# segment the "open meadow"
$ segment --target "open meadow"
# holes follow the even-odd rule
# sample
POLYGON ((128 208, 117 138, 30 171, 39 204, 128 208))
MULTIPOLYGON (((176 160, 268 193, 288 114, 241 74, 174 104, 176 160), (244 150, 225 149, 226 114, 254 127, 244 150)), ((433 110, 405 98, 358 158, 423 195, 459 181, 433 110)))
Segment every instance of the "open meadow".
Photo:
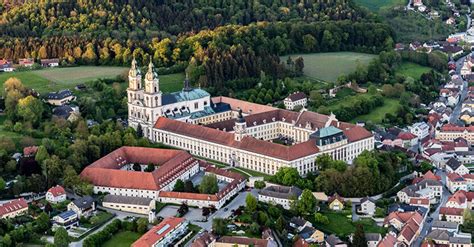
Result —
MULTIPOLYGON (((127 67, 95 66, 81 66, 79 67, 57 68, 42 69, 40 70, 23 71, 8 73, 0 73, 0 83, 3 84, 9 77, 18 77, 26 87, 34 89, 42 94, 63 89, 71 89, 79 84, 97 79, 113 79, 129 70, 127 67)), ((170 92, 180 90, 183 84, 183 81, 185 77, 183 73, 175 73, 177 74, 159 75, 161 90, 164 92, 170 92)))
POLYGON ((407 62, 403 62, 397 70, 396 73, 399 74, 410 77, 417 80, 420 79, 421 75, 428 72, 432 70, 430 67, 426 67, 415 63, 407 62))
POLYGON ((356 3, 362 6, 367 8, 372 11, 375 12, 379 11, 380 9, 401 5, 405 5, 409 2, 406 0, 355 0, 356 3))
MULTIPOLYGON (((304 70, 303 68, 304 75, 310 78, 331 82, 336 81, 339 76, 351 73, 356 69, 358 65, 365 65, 369 64, 371 60, 377 57, 376 55, 370 54, 351 52, 334 52, 332 53, 324 53, 302 54, 297 54, 289 55, 294 59, 301 56, 304 60, 304 70)), ((287 60, 288 56, 281 57, 281 61, 285 62, 287 60)))

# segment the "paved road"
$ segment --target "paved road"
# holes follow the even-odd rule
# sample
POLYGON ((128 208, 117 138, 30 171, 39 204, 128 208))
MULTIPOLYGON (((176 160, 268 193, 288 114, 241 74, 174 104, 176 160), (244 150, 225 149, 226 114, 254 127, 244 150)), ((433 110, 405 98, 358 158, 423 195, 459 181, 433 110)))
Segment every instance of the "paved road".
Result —
POLYGON ((435 211, 430 214, 427 218, 429 217, 433 219, 428 223, 428 220, 425 220, 425 222, 421 231, 420 235, 415 241, 412 246, 421 246, 421 244, 424 239, 431 229, 433 221, 439 219, 439 211, 441 206, 445 204, 449 196, 451 195, 445 186, 446 184, 446 175, 444 171, 438 170, 436 173, 436 175, 440 176, 442 180, 443 188, 442 196, 441 197, 438 205, 435 211))
MULTIPOLYGON (((468 89, 468 84, 465 80, 464 83, 463 89, 461 93, 460 99, 456 106, 454 108, 449 121, 450 123, 458 125, 463 125, 463 123, 459 118, 461 113, 462 107, 462 103, 465 99, 467 97, 468 89)), ((466 58, 466 56, 461 58, 456 61, 456 72, 460 77, 460 71, 464 62, 466 58)))

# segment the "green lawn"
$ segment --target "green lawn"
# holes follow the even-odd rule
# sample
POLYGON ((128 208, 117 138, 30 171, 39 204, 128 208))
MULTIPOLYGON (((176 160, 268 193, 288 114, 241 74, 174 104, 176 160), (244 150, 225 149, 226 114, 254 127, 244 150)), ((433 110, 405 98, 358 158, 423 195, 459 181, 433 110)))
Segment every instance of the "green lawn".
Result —
POLYGON ((134 242, 141 236, 139 233, 128 231, 123 231, 116 234, 108 241, 103 244, 102 247, 129 247, 134 242))
POLYGON ((417 64, 409 62, 403 62, 397 70, 396 73, 399 74, 414 78, 415 79, 419 79, 423 73, 427 73, 427 72, 431 71, 431 68, 427 67, 417 64))
POLYGON ((177 73, 175 74, 163 75, 159 75, 160 81, 160 90, 166 93, 179 91, 182 90, 184 83, 185 75, 182 73, 177 73))
POLYGON ((0 137, 7 137, 11 138, 14 142, 18 143, 23 136, 23 135, 20 134, 15 132, 9 131, 4 129, 3 123, 6 119, 6 116, 4 115, 0 115, 0 137))
POLYGON ((121 67, 93 66, 82 66, 78 67, 58 68, 52 68, 28 71, 23 71, 8 73, 0 73, 0 82, 3 84, 9 77, 16 77, 22 81, 25 86, 36 90, 41 93, 45 93, 67 88, 71 89, 76 85, 92 80, 102 78, 114 78, 127 70, 129 68, 121 67))
POLYGON ((367 8, 372 11, 376 12, 383 8, 391 7, 399 5, 405 5, 409 2, 406 0, 355 0, 356 3, 362 6, 367 8))
POLYGON ((321 213, 329 218, 329 225, 316 224, 318 229, 319 228, 325 232, 334 233, 339 236, 346 236, 351 233, 355 232, 357 224, 362 224, 366 233, 382 233, 382 236, 386 231, 386 229, 382 227, 378 227, 372 219, 366 219, 360 220, 356 222, 352 222, 351 218, 342 213, 332 212, 326 211, 321 213))
MULTIPOLYGON (((303 71, 305 75, 310 78, 333 82, 336 81, 339 76, 353 72, 359 64, 362 65, 367 65, 370 61, 376 57, 376 55, 370 54, 350 52, 335 52, 331 53, 324 53, 302 54, 297 54, 289 55, 294 59, 301 56, 304 60, 304 67, 303 71)), ((284 63, 288 56, 284 56, 280 58, 284 63)))
POLYGON ((380 123, 382 122, 384 118, 386 113, 395 113, 398 108, 399 106, 400 108, 400 103, 398 100, 394 99, 385 98, 384 101, 384 105, 376 108, 373 110, 368 114, 363 115, 356 117, 352 122, 361 121, 365 122, 370 121, 373 123, 380 123))

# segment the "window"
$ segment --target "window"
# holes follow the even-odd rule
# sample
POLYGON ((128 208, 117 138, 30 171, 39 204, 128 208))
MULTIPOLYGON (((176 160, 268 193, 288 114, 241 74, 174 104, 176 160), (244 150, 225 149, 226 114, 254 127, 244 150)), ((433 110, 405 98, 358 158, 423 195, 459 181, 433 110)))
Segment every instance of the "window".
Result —
POLYGON ((198 102, 197 102, 194 104, 194 108, 197 109, 198 109, 199 105, 198 107, 198 102))

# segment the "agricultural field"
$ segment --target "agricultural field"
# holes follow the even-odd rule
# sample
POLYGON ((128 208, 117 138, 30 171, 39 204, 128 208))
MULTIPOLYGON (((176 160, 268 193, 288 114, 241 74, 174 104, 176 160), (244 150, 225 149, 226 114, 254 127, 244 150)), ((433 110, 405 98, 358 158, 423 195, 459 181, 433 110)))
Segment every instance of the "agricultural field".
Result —
POLYGON ((411 77, 417 80, 420 79, 421 75, 424 73, 426 73, 432 70, 430 67, 426 67, 415 63, 407 62, 403 62, 397 70, 396 73, 399 74, 406 76, 411 77))
POLYGON ((106 242, 101 246, 106 247, 126 247, 131 246, 131 244, 137 240, 140 236, 140 234, 135 232, 127 231, 123 231, 114 235, 109 241, 106 242))
MULTIPOLYGON (((126 72, 129 68, 123 67, 91 66, 79 66, 81 67, 56 68, 8 73, 0 73, 0 83, 3 84, 9 77, 16 77, 21 80, 24 85, 37 91, 42 94, 53 91, 57 91, 63 89, 71 89, 78 84, 97 79, 105 78, 109 79, 114 78, 126 72)), ((182 87, 185 76, 183 73, 175 73, 177 74, 159 75, 161 90, 165 92, 179 91, 182 87)))
POLYGON ((38 70, 13 72, 11 73, 0 73, 0 83, 4 83, 9 77, 16 77, 21 80, 24 85, 37 91, 43 94, 51 91, 55 91, 68 88, 73 88, 74 86, 91 80, 103 78, 114 78, 125 72, 128 68, 122 67, 89 66, 79 66, 81 67, 57 68, 53 68, 38 70))
POLYGON ((355 3, 359 4, 361 6, 365 7, 374 12, 378 12, 380 9, 387 8, 400 5, 405 5, 409 2, 406 0, 355 0, 355 3))
MULTIPOLYGON (((290 55, 294 60, 298 57, 303 57, 304 61, 304 67, 303 71, 306 76, 312 79, 316 79, 331 82, 335 82, 339 76, 354 72, 358 65, 367 65, 373 59, 377 57, 376 55, 370 54, 351 52, 334 52, 332 53, 324 53, 302 54, 296 54, 290 55)), ((281 57, 281 61, 285 62, 288 56, 281 57)))

